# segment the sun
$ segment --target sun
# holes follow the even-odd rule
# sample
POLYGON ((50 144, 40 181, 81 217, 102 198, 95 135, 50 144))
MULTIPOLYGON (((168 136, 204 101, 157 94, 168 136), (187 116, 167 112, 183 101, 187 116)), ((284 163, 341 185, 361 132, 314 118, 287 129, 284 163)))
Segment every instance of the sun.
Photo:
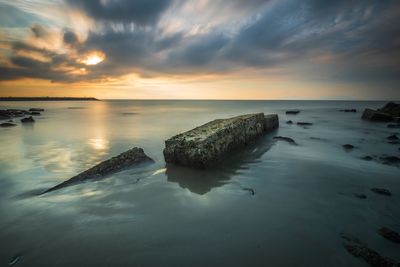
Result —
POLYGON ((81 59, 78 61, 80 62, 87 65, 96 65, 100 63, 105 60, 105 55, 103 52, 99 51, 92 51, 87 54, 81 59))

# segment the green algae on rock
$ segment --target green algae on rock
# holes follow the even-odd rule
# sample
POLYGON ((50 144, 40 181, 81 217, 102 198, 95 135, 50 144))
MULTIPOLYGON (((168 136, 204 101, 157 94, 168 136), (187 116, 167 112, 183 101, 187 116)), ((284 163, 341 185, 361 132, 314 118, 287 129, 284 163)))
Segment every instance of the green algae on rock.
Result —
POLYGON ((164 158, 167 163, 172 163, 199 168, 204 168, 219 160, 225 154, 236 148, 247 144, 251 141, 264 134, 278 128, 279 124, 278 116, 275 114, 265 116, 262 112, 255 114, 248 114, 225 119, 217 119, 195 128, 191 130, 177 135, 165 141, 164 158))

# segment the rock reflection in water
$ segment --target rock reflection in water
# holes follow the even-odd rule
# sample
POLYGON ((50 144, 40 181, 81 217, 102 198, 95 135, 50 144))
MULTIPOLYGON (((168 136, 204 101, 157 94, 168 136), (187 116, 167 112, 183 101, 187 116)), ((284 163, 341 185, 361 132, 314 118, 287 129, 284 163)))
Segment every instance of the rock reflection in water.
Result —
POLYGON ((232 177, 240 172, 240 170, 247 169, 248 165, 256 163, 271 147, 274 143, 270 135, 263 137, 245 147, 235 150, 218 164, 207 169, 197 169, 171 164, 166 164, 166 173, 168 181, 171 182, 178 183, 181 188, 187 189, 196 194, 203 195, 209 192, 214 188, 222 186, 228 183, 232 177))

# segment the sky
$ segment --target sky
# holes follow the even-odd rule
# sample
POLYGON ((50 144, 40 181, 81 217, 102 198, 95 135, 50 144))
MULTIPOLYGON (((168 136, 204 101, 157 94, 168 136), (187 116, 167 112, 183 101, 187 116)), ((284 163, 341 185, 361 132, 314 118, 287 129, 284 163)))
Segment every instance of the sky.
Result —
POLYGON ((400 100, 400 2, 396 0, 217 0, 0 0, 0 96, 88 96, 103 99, 287 99, 400 100))

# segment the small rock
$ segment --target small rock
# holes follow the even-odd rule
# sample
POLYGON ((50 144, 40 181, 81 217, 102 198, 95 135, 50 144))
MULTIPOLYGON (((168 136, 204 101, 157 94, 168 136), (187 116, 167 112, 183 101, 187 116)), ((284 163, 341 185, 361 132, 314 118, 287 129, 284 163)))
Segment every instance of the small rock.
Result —
POLYGON ((85 109, 85 107, 69 107, 66 109, 85 109))
POLYGON ((355 149, 354 148, 354 146, 350 144, 347 144, 343 145, 343 148, 347 150, 355 149))
POLYGON ((35 122, 35 121, 31 115, 30 117, 28 117, 21 119, 21 122, 24 123, 30 123, 35 122))
POLYGON ((11 258, 9 262, 9 266, 13 266, 14 265, 20 260, 21 256, 21 254, 17 254, 11 258))
POLYGON ((379 232, 380 235, 391 241, 396 243, 400 243, 400 234, 395 231, 386 227, 381 227, 378 232, 379 232))
POLYGON ((361 158, 364 160, 369 161, 373 160, 373 157, 369 156, 365 156, 361 158))
POLYGON ((392 195, 390 191, 386 189, 382 188, 373 188, 369 189, 373 192, 374 192, 378 194, 389 196, 391 196, 392 195))
POLYGON ((399 139, 396 134, 394 134, 389 136, 385 139, 392 140, 399 140, 399 139))
POLYGON ((343 109, 339 111, 343 112, 357 112, 357 110, 355 109, 343 109))
POLYGON ((297 125, 304 126, 308 126, 312 125, 312 123, 306 122, 297 122, 297 125))
POLYGON ((353 193, 355 197, 359 198, 360 199, 366 199, 367 197, 365 194, 353 193))
POLYGON ((6 123, 2 123, 1 122, 0 127, 6 128, 9 127, 13 127, 17 125, 12 123, 6 122, 6 123))
POLYGON ((245 188, 241 188, 245 191, 251 192, 250 193, 251 195, 255 195, 255 190, 251 188, 243 187, 245 188))
POLYGON ((285 123, 289 124, 293 124, 293 122, 294 121, 290 120, 285 123))
POLYGON ((29 115, 36 115, 34 116, 41 115, 41 113, 39 112, 34 111, 29 113, 31 114, 29 115))
POLYGON ((292 138, 281 136, 275 136, 274 139, 276 140, 285 141, 292 144, 296 144, 296 143, 292 138))
POLYGON ((6 120, 10 118, 10 116, 6 114, 1 114, 0 112, 0 120, 6 120))
POLYGON ((312 136, 308 139, 321 141, 328 142, 329 140, 324 138, 318 137, 314 137, 312 136))
POLYGON ((46 111, 44 109, 40 108, 30 108, 29 111, 32 112, 41 112, 46 111))
POLYGON ((400 128, 400 125, 398 124, 389 124, 388 123, 387 128, 400 128))
POLYGON ((400 266, 400 263, 393 260, 385 257, 381 255, 364 244, 356 238, 343 234, 340 236, 346 241, 345 245, 345 249, 351 254, 356 257, 364 259, 370 266, 377 267, 389 267, 400 266))
POLYGON ((299 111, 301 110, 288 110, 287 109, 286 114, 291 115, 295 115, 301 112, 299 111))
POLYGON ((391 165, 396 165, 400 163, 400 158, 399 158, 395 156, 383 156, 385 157, 380 157, 380 158, 383 162, 384 164, 391 165))

